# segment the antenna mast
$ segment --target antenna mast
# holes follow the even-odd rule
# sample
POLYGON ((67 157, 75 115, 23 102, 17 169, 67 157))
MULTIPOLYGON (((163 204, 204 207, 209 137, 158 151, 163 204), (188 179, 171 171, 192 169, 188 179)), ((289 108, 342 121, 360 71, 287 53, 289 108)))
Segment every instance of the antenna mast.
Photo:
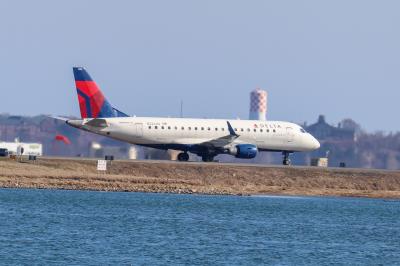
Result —
POLYGON ((180 105, 180 117, 183 118, 183 100, 181 100, 180 105))

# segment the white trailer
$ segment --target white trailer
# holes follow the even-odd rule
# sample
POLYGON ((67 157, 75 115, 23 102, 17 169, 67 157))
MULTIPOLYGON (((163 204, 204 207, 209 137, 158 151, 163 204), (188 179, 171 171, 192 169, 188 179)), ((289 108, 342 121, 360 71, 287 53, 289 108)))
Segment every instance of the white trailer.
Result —
POLYGON ((43 152, 42 144, 40 143, 33 143, 13 142, 0 142, 0 148, 7 149, 10 155, 29 155, 42 156, 43 152))

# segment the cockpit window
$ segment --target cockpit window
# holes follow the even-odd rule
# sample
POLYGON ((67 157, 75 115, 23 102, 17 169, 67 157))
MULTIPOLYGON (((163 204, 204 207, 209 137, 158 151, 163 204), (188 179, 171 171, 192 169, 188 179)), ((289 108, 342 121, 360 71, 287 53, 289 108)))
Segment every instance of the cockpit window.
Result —
POLYGON ((300 128, 300 130, 302 133, 306 133, 306 131, 302 128, 300 128))

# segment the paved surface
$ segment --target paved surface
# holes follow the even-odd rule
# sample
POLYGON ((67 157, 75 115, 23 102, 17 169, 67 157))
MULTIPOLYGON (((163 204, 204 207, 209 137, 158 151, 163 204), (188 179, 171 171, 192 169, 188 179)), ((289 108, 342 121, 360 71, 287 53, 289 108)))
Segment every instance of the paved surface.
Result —
MULTIPOLYGON (((210 162, 192 161, 184 162, 169 160, 127 160, 113 160, 117 162, 134 163, 159 164, 171 164, 178 165, 176 164, 199 166, 199 165, 220 166, 248 167, 265 168, 284 168, 299 169, 308 170, 306 169, 315 170, 317 169, 320 170, 332 171, 355 172, 365 171, 370 172, 399 172, 400 170, 373 169, 363 168, 349 168, 327 167, 329 168, 306 166, 299 166, 293 165, 289 166, 277 165, 271 165, 248 163, 237 163, 215 162, 210 162)), ((103 158, 72 157, 56 157, 44 156, 38 158, 38 160, 42 159, 49 160, 68 160, 77 161, 81 160, 96 161, 103 158)))

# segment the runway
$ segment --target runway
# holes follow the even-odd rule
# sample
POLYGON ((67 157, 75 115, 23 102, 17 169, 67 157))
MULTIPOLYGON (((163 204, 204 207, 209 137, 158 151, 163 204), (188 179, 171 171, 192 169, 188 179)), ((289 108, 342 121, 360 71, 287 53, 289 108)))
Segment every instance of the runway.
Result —
MULTIPOLYGON (((246 167, 263 168, 279 168, 286 169, 313 170, 317 169, 321 170, 330 171, 357 172, 361 171, 366 172, 378 172, 376 173, 387 172, 392 173, 400 172, 399 170, 376 169, 362 168, 358 168, 326 167, 305 166, 293 165, 287 166, 281 165, 277 165, 249 163, 241 163, 220 162, 216 161, 212 162, 192 161, 182 162, 175 160, 147 160, 133 159, 117 159, 113 162, 133 163, 156 164, 177 164, 197 166, 201 165, 206 166, 246 167)), ((44 156, 39 158, 45 160, 70 160, 74 161, 77 160, 96 161, 103 158, 72 157, 62 157, 48 156, 44 156)))

